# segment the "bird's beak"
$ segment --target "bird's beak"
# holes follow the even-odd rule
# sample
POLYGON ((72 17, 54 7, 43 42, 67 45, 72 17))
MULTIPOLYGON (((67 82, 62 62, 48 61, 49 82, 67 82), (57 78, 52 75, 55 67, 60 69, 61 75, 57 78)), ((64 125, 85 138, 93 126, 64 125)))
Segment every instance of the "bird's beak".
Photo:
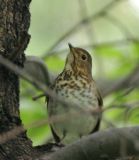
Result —
POLYGON ((73 52, 74 48, 71 44, 72 43, 68 43, 70 51, 73 52))
POLYGON ((74 56, 75 52, 75 47, 74 47, 69 43, 68 43, 70 51, 70 54, 71 52, 74 56))

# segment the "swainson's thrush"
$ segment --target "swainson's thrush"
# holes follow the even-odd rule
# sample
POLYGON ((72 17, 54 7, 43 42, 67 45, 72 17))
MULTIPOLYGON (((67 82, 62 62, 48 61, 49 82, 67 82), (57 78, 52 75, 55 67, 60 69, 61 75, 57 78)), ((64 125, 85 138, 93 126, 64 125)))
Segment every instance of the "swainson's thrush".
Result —
POLYGON ((69 44, 70 52, 67 57, 64 69, 62 73, 57 77, 52 87, 53 91, 57 94, 59 98, 63 99, 63 101, 67 102, 68 105, 64 105, 59 102, 55 101, 54 99, 50 98, 47 105, 48 105, 48 115, 50 120, 50 124, 53 136, 56 142, 56 143, 60 143, 65 144, 73 142, 83 136, 87 135, 96 131, 99 129, 101 117, 101 113, 99 114, 92 114, 92 112, 90 111, 96 110, 100 110, 103 104, 103 101, 94 81, 92 77, 92 59, 90 54, 85 50, 80 48, 76 48, 69 44), (63 114, 66 115, 66 118, 60 121, 52 121, 51 123, 51 118, 55 116, 62 116, 63 114))

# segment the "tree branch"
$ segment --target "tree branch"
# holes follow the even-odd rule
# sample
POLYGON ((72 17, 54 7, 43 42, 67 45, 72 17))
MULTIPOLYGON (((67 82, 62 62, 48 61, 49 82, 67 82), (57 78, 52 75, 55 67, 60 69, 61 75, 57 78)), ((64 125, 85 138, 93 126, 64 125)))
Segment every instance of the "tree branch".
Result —
POLYGON ((139 127, 137 126, 138 127, 120 128, 114 129, 98 132, 94 134, 88 136, 78 141, 77 142, 59 150, 48 157, 49 156, 44 156, 40 158, 36 159, 39 160, 88 160, 114 160, 123 157, 122 159, 124 159, 127 157, 133 158, 133 156, 135 157, 139 156, 139 149, 138 145, 139 141, 139 127))

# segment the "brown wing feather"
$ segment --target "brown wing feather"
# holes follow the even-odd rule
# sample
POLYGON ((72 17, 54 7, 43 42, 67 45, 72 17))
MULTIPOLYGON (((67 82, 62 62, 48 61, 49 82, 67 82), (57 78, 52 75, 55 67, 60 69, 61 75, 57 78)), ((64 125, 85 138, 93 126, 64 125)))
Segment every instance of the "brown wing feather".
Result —
POLYGON ((97 96, 99 108, 100 107, 104 106, 103 105, 103 100, 100 93, 98 89, 97 90, 97 96))
MULTIPOLYGON (((100 109, 103 105, 103 100, 100 93, 98 89, 96 89, 96 93, 98 94, 96 94, 98 102, 99 107, 100 109)), ((101 118, 102 116, 100 112, 98 120, 96 125, 90 133, 90 134, 95 132, 99 130, 100 126, 101 118)))
MULTIPOLYGON (((56 143, 59 143, 60 142, 60 138, 56 133, 51 125, 52 124, 49 124, 51 129, 52 134, 56 143)), ((46 102, 47 100, 47 107, 48 109, 49 105, 50 98, 47 97, 46 102)))
POLYGON ((59 143, 60 142, 60 138, 56 133, 51 125, 50 124, 51 131, 53 136, 56 143, 59 143))

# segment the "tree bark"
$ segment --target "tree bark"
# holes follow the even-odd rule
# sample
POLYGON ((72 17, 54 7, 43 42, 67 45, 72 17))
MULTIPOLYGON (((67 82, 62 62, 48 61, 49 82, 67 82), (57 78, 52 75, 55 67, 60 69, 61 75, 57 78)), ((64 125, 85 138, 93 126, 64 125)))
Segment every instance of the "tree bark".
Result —
MULTIPOLYGON (((27 46, 30 37, 27 32, 30 24, 30 17, 29 8, 30 0, 0 0, 0 54, 8 59, 20 67, 22 67, 25 59, 24 50, 27 46)), ((15 127, 22 124, 19 115, 19 77, 13 72, 4 67, 5 66, 0 65, 0 134, 10 130, 15 127)), ((0 160, 14 160, 19 159, 17 160, 31 159, 40 153, 36 152, 36 150, 33 150, 31 141, 27 139, 26 134, 27 133, 22 133, 24 134, 19 135, 16 139, 8 141, 7 143, 0 145, 0 160)))
POLYGON ((139 160, 139 148, 138 144, 139 138, 139 127, 129 127, 125 128, 116 128, 109 130, 98 132, 83 138, 80 140, 56 152, 48 157, 47 155, 37 159, 38 160, 139 160))

